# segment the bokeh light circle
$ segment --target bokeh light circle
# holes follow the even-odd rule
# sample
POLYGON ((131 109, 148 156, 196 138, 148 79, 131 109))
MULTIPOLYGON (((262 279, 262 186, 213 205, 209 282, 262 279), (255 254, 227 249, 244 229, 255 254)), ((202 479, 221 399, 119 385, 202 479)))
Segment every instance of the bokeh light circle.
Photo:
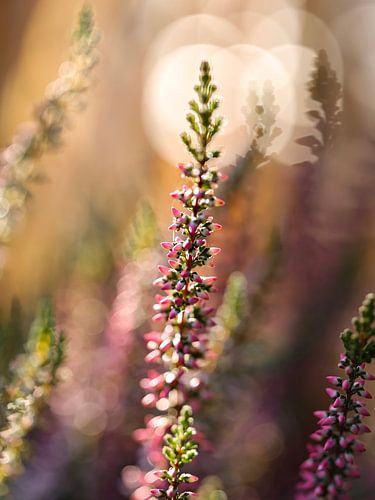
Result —
POLYGON ((241 38, 241 31, 228 21, 223 18, 214 15, 204 14, 193 14, 195 15, 186 16, 179 18, 162 29, 153 40, 149 50, 145 58, 144 69, 146 73, 151 69, 155 63, 169 53, 174 51, 178 48, 183 46, 197 44, 214 45, 219 47, 223 47, 237 43, 241 38))
POLYGON ((290 78, 283 65, 274 54, 260 47, 248 44, 237 44, 227 48, 221 48, 217 46, 196 44, 179 48, 163 57, 149 73, 144 85, 143 106, 143 119, 144 127, 152 145, 161 157, 172 163, 190 158, 178 138, 179 134, 187 128, 185 117, 188 110, 188 103, 193 96, 193 87, 197 81, 199 64, 203 59, 207 59, 212 66, 214 79, 219 88, 218 93, 222 100, 220 112, 225 118, 225 125, 216 142, 218 146, 223 148, 223 156, 218 164, 226 164, 234 161, 237 155, 245 154, 251 142, 246 129, 244 108, 246 104, 250 88, 255 86, 257 93, 261 95, 265 82, 271 81, 274 87, 276 102, 280 109, 280 116, 284 116, 284 130, 275 143, 276 152, 289 138, 291 124, 294 120, 293 88, 290 84, 290 78))

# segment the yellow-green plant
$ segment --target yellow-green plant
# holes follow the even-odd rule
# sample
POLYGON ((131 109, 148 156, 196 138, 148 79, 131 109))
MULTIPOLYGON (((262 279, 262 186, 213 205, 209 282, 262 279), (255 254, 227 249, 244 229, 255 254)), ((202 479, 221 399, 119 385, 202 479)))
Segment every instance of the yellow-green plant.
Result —
POLYGON ((63 360, 64 352, 64 336, 56 331, 53 311, 50 303, 46 300, 41 305, 31 329, 24 353, 20 354, 12 363, 10 381, 5 386, 2 392, 2 412, 3 420, 0 433, 0 495, 7 493, 6 480, 22 471, 22 459, 28 446, 25 438, 30 430, 34 425, 40 409, 46 401, 57 380, 57 370, 63 360))

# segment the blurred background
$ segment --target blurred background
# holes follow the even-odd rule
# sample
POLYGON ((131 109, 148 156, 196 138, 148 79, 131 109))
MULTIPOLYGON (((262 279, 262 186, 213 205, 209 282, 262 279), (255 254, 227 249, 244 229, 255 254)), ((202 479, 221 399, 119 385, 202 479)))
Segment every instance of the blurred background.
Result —
MULTIPOLYGON (((163 261, 156 242, 167 238, 170 215, 169 193, 180 182, 174 164, 189 159, 178 136, 186 127, 185 116, 201 59, 209 60, 222 102, 225 125, 216 142, 223 152, 218 164, 230 175, 222 193, 228 204, 217 212, 217 220, 225 226, 214 242, 223 248, 216 265, 220 290, 215 300, 220 305, 229 275, 238 270, 245 279, 236 325, 217 337, 218 362, 207 375, 214 394, 201 407, 196 423, 208 439, 194 470, 206 479, 200 489, 203 500, 292 499, 299 465, 305 457, 305 443, 315 424, 311 411, 327 406, 324 375, 334 374, 340 348, 338 333, 348 325, 366 292, 374 291, 375 275, 375 54, 375 4, 370 0, 261 1, 257 0, 91 0, 100 34, 100 59, 83 113, 71 115, 61 150, 43 156, 39 164, 49 179, 32 187, 32 199, 13 234, 1 280, 0 311, 3 377, 10 359, 21 350, 39 297, 53 295, 59 327, 68 335, 67 359, 61 371, 63 379, 30 439, 32 451, 23 475, 11 483, 12 498, 17 500, 142 499, 141 472, 146 467, 141 445, 132 438, 135 428, 142 427, 145 414, 137 381, 144 375, 142 334, 149 329, 156 263, 163 261)), ((0 145, 5 148, 21 123, 29 121, 49 82, 55 79, 69 49, 69 36, 81 4, 80 0, 10 0, 0 2, 0 145)), ((359 459, 363 477, 355 483, 351 498, 367 500, 374 497, 375 437, 366 437, 368 452, 359 459)))

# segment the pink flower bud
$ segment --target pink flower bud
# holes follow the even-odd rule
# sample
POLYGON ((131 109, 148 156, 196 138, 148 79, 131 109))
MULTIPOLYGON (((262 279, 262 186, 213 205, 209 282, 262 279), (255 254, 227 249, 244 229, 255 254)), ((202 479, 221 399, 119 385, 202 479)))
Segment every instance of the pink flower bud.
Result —
POLYGON ((169 314, 169 319, 173 319, 176 318, 178 313, 177 312, 175 309, 171 309, 170 313, 169 314))
POLYGON ((338 408, 344 406, 345 402, 345 399, 341 397, 337 397, 333 403, 333 407, 335 408, 338 408))
POLYGON ((348 437, 341 436, 339 440, 339 444, 342 449, 344 449, 349 445, 350 441, 348 438, 348 437))
POLYGON ((329 426, 335 423, 336 421, 336 417, 332 416, 328 416, 330 417, 323 418, 318 422, 318 426, 319 425, 323 427, 324 426, 329 426))
POLYGON ((358 434, 369 433, 371 432, 371 430, 367 425, 363 424, 359 424, 359 430, 358 434))
POLYGON ((352 467, 347 471, 347 475, 350 477, 354 478, 358 478, 360 477, 360 473, 358 468, 354 467, 352 467))
POLYGON ((313 412, 313 415, 319 419, 325 418, 327 416, 327 412, 322 410, 318 410, 313 412))
POLYGON ((151 407, 154 406, 157 401, 157 396, 154 394, 148 394, 143 397, 141 403, 142 401, 143 406, 147 407, 151 407))
POLYGON ((308 458, 301 464, 301 468, 305 469, 309 469, 313 468, 315 463, 313 459, 312 458, 308 458))
POLYGON ((206 285, 210 285, 215 282, 217 281, 217 277, 215 276, 206 276, 208 277, 203 277, 203 281, 206 285))
POLYGON ((221 249, 217 247, 211 247, 210 250, 211 255, 214 255, 212 256, 219 254, 221 251, 221 249))
POLYGON ((177 363, 176 361, 177 366, 184 366, 184 355, 180 353, 179 353, 177 357, 177 363))
POLYGON ((159 489, 151 489, 150 492, 150 497, 146 500, 153 498, 151 497, 162 498, 164 497, 164 493, 163 490, 159 489))
POLYGON ((346 462, 343 456, 341 454, 335 461, 335 465, 339 468, 344 468, 346 464, 346 462))
POLYGON ((367 399, 372 399, 372 395, 366 390, 365 389, 361 389, 358 391, 358 395, 359 395, 367 399))
POLYGON ((356 410, 360 415, 365 416, 370 416, 370 412, 368 410, 365 406, 362 406, 356 410))
POLYGON ((225 201, 219 198, 216 198, 215 201, 215 206, 223 206, 225 205, 225 201))
POLYGON ((158 350, 153 350, 145 356, 145 359, 146 363, 152 363, 156 361, 160 360, 160 351, 158 350))
POLYGON ((197 292, 197 296, 201 299, 205 300, 209 300, 209 296, 208 292, 204 290, 204 291, 197 292))
POLYGON ((338 491, 337 490, 337 489, 334 484, 333 485, 332 483, 328 485, 327 489, 328 493, 329 493, 335 497, 336 496, 338 491))
POLYGON ((162 352, 166 352, 172 345, 172 343, 170 339, 166 339, 160 344, 159 349, 162 352))
POLYGON ((314 494, 319 497, 320 496, 324 495, 325 491, 324 486, 322 485, 318 485, 314 490, 314 494))
POLYGON ((158 267, 159 272, 166 276, 168 276, 170 274, 171 270, 167 266, 161 265, 156 266, 158 267))
POLYGON ((339 396, 339 392, 338 391, 331 388, 326 388, 325 390, 329 397, 333 399, 335 399, 339 396))
POLYGON ((344 485, 344 481, 343 477, 337 474, 337 475, 334 476, 334 481, 337 485, 338 487, 342 488, 344 485))
POLYGON ((315 432, 310 435, 310 438, 314 441, 318 441, 318 442, 322 441, 323 437, 319 432, 315 432))
POLYGON ((351 366, 347 366, 345 369, 345 373, 348 377, 349 376, 353 373, 353 368, 351 366))
POLYGON ((335 386, 340 386, 342 381, 340 377, 334 376, 327 376, 326 378, 329 383, 335 386))
POLYGON ((354 451, 358 453, 362 453, 366 451, 366 448, 364 444, 360 442, 356 442, 353 446, 354 451))
POLYGON ((156 314, 152 317, 152 320, 156 322, 160 322, 164 320, 165 318, 164 319, 164 314, 160 312, 156 314))
POLYGON ((355 435, 359 434, 359 426, 355 424, 353 424, 350 428, 351 433, 355 435))
POLYGON ((198 224, 195 222, 191 221, 189 224, 189 229, 190 227, 191 234, 195 234, 196 231, 198 227, 198 224))
POLYGON ((343 389, 346 391, 348 391, 350 387, 351 384, 350 384, 349 380, 345 379, 342 384, 343 389))
POLYGON ((154 378, 149 381, 149 385, 150 389, 159 390, 164 386, 164 380, 163 376, 159 376, 154 378))
POLYGON ((161 336, 160 332, 152 331, 145 334, 144 337, 147 342, 151 341, 154 342, 159 342, 161 337, 161 336))
POLYGON ((192 474, 189 474, 187 478, 185 480, 186 483, 193 483, 198 481, 199 479, 198 477, 192 474))
POLYGON ((342 425, 345 423, 345 419, 346 420, 344 415, 343 414, 339 414, 338 417, 338 421, 340 425, 342 425))
POLYGON ((195 329, 199 329, 203 327, 203 324, 198 320, 196 319, 192 321, 192 327, 195 329))
POLYGON ((324 450, 326 451, 332 448, 336 445, 336 440, 331 437, 329 438, 328 438, 324 446, 324 450))
POLYGON ((198 302, 200 300, 196 297, 190 297, 188 300, 189 304, 193 305, 194 304, 198 302))
POLYGON ((197 247, 200 247, 205 245, 206 244, 206 240, 204 239, 197 239, 196 242, 195 241, 197 247))

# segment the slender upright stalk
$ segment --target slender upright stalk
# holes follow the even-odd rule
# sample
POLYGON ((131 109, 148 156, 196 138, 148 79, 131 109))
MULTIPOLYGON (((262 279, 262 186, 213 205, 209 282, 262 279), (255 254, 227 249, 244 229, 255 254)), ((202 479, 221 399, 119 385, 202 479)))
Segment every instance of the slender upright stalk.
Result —
POLYGON ((163 452, 169 467, 157 474, 164 482, 164 486, 151 490, 151 495, 158 498, 181 499, 188 498, 193 493, 180 490, 182 485, 196 480, 195 476, 182 472, 183 466, 197 456, 197 445, 192 439, 194 434, 192 410, 186 403, 191 402, 192 395, 199 393, 197 378, 191 375, 192 371, 199 369, 206 352, 208 339, 208 329, 216 323, 212 318, 215 309, 206 305, 217 277, 200 275, 196 269, 203 266, 221 249, 207 246, 207 238, 213 231, 221 228, 206 212, 213 207, 223 205, 223 201, 216 197, 214 191, 222 176, 212 164, 211 160, 219 156, 219 151, 209 149, 210 143, 221 127, 222 118, 213 116, 219 105, 219 100, 213 97, 217 87, 212 83, 209 64, 203 61, 200 68, 200 82, 194 89, 198 98, 189 102, 191 111, 187 116, 187 120, 196 138, 196 142, 185 131, 180 137, 195 160, 192 164, 179 164, 178 169, 189 184, 171 193, 171 198, 182 203, 183 210, 172 207, 173 223, 168 227, 173 233, 172 241, 162 242, 161 246, 167 250, 168 266, 163 265, 157 266, 162 276, 154 282, 164 293, 156 296, 154 321, 166 322, 163 332, 152 332, 146 335, 150 351, 145 360, 149 362, 155 362, 163 366, 164 372, 152 371, 140 385, 149 392, 143 399, 143 403, 166 413, 167 420, 162 423, 166 443, 163 452))

